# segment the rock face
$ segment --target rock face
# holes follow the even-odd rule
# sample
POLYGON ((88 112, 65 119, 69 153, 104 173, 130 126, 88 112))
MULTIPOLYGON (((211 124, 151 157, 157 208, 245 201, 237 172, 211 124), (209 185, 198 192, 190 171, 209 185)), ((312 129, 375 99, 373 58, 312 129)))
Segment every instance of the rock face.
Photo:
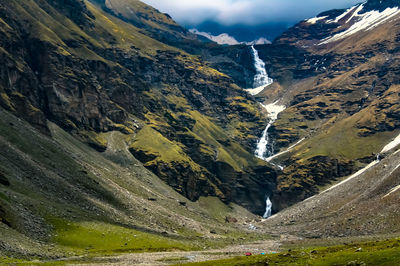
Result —
POLYGON ((289 107, 279 117, 270 130, 270 137, 275 141, 275 146, 282 151, 303 138, 306 138, 291 151, 275 159, 278 164, 286 167, 278 177, 277 197, 273 197, 274 206, 280 209, 306 198, 318 192, 319 188, 340 177, 347 176, 375 158, 383 146, 393 138, 400 128, 398 123, 399 79, 400 12, 397 1, 368 1, 348 9, 327 11, 320 14, 315 18, 302 21, 284 33, 270 45, 256 46, 260 56, 266 63, 268 73, 277 82, 258 95, 258 99, 270 102, 280 99, 289 107), (377 19, 371 20, 372 12, 377 19))
MULTIPOLYGON (((177 48, 189 47, 192 42, 197 51, 206 50, 207 44, 202 44, 174 22, 171 18, 140 2, 131 0, 87 1, 69 0, 62 4, 58 1, 37 1, 23 2, 15 0, 2 3, 0 11, 0 57, 3 63, 0 67, 0 106, 23 118, 46 134, 50 134, 47 123, 51 121, 100 152, 106 151, 109 143, 105 135, 114 130, 124 134, 131 153, 160 178, 191 200, 196 200, 201 196, 217 196, 225 202, 235 202, 259 214, 263 213, 265 193, 275 188, 276 172, 265 163, 252 156, 254 144, 266 122, 258 104, 228 76, 212 68, 197 57, 177 48), (42 18, 31 15, 23 20, 24 13, 42 14, 42 18)), ((231 72, 239 76, 244 68, 236 67, 247 57, 243 55, 231 72)), ((226 57, 231 61, 237 51, 233 50, 226 57)))
POLYGON ((245 45, 227 46, 219 46, 208 44, 206 48, 201 50, 202 57, 205 61, 209 62, 212 67, 230 76, 236 84, 243 88, 253 88, 254 77, 256 73, 254 65, 254 59, 249 46, 245 45))

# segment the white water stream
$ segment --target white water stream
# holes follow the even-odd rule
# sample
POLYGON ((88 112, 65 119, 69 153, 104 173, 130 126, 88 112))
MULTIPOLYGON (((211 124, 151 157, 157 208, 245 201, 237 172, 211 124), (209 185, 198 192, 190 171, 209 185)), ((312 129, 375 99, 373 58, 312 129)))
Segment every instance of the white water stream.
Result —
POLYGON ((257 147, 255 153, 256 157, 261 158, 259 159, 267 160, 268 157, 273 156, 274 151, 273 146, 269 139, 268 131, 277 118, 279 113, 286 109, 286 107, 282 105, 278 105, 278 101, 274 102, 274 103, 266 105, 261 105, 267 110, 268 114, 268 117, 271 119, 263 132, 263 134, 259 141, 258 140, 257 147))
MULTIPOLYGON (((268 162, 268 158, 273 155, 274 151, 273 146, 269 138, 268 131, 273 123, 275 122, 278 117, 278 114, 283 111, 286 107, 282 105, 277 105, 278 101, 274 102, 274 103, 266 105, 261 105, 268 111, 268 116, 270 120, 264 131, 262 136, 258 142, 257 147, 255 152, 255 156, 268 162)), ((267 197, 266 202, 266 210, 262 218, 269 218, 272 214, 272 203, 269 197, 267 197)), ((283 170, 283 167, 276 165, 282 170, 283 170)))
MULTIPOLYGON (((262 106, 266 109, 268 114, 269 122, 264 131, 260 139, 257 144, 257 147, 255 152, 255 156, 263 160, 267 160, 267 158, 274 155, 274 151, 272 142, 270 141, 268 132, 271 126, 276 120, 278 118, 278 114, 283 111, 286 107, 278 104, 279 100, 276 102, 262 106)), ((251 49, 254 59, 254 64, 256 71, 256 75, 254 76, 253 89, 246 89, 247 92, 252 95, 256 95, 263 91, 265 87, 271 85, 274 81, 268 75, 265 68, 265 64, 260 58, 257 50, 256 50, 252 44, 251 49)), ((272 214, 272 203, 269 196, 266 199, 266 210, 262 218, 269 218, 272 214)), ((277 165, 278 167, 283 168, 277 165)))
POLYGON ((272 202, 271 202, 269 197, 267 197, 266 202, 266 212, 264 213, 263 218, 265 218, 265 219, 270 217, 271 215, 272 217, 272 202))
POLYGON ((263 91, 265 87, 270 85, 273 83, 273 79, 269 77, 267 73, 265 68, 265 64, 262 59, 260 59, 258 52, 254 47, 252 44, 251 49, 254 59, 254 64, 256 72, 256 75, 254 76, 253 89, 247 89, 246 91, 252 95, 256 95, 263 91))

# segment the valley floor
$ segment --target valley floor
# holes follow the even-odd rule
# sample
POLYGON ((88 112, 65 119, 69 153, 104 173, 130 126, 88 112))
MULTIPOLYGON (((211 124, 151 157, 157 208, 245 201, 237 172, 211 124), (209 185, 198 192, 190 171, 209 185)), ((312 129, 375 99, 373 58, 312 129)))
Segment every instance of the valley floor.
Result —
POLYGON ((303 239, 292 236, 283 236, 282 234, 281 239, 262 241, 240 245, 228 246, 223 248, 200 251, 178 251, 146 253, 136 253, 119 255, 96 257, 88 257, 82 256, 50 261, 34 261, 32 262, 0 259, 4 264, 33 265, 183 265, 296 265, 397 265, 400 260, 400 239, 393 239, 394 236, 379 236, 363 238, 356 237, 348 238, 313 239, 303 239), (249 252, 253 254, 250 257, 245 255, 249 252))
POLYGON ((169 265, 179 263, 190 263, 226 259, 242 256, 247 252, 268 253, 276 253, 280 249, 281 241, 271 240, 248 244, 229 246, 224 248, 201 251, 189 251, 181 252, 183 251, 167 252, 145 253, 129 254, 113 257, 108 257, 98 258, 99 261, 93 263, 93 265, 108 265, 112 264, 125 265, 169 265))

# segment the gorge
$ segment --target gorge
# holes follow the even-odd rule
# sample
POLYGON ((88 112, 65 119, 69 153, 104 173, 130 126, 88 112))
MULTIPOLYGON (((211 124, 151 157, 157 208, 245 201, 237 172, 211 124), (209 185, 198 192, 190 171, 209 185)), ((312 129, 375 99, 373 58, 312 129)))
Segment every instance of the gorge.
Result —
POLYGON ((0 263, 53 263, 134 264, 161 265, 227 258, 253 253, 244 264, 258 263, 297 264, 330 257, 334 263, 346 265, 353 261, 374 265, 373 257, 388 251, 388 264, 399 258, 397 238, 400 231, 399 191, 400 175, 400 17, 398 0, 372 0, 343 9, 328 10, 314 17, 299 21, 270 43, 221 45, 195 35, 175 22, 171 17, 138 0, 0 0, 0 263), (328 245, 342 245, 337 248, 323 248, 328 245))

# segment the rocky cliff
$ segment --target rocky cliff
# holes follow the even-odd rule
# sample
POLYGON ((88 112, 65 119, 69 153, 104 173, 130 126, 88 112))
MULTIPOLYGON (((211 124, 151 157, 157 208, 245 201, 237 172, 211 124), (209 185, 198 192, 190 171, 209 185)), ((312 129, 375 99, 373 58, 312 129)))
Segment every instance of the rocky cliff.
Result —
POLYGON ((194 55, 189 54, 170 44, 180 43, 182 47, 192 41, 202 45, 169 17, 138 1, 68 1, 62 4, 58 1, 26 1, 2 1, 0 13, 2 26, 0 31, 1 37, 1 92, 0 102, 2 107, 25 119, 46 134, 50 134, 46 121, 51 121, 102 153, 107 150, 108 140, 102 136, 107 132, 118 131, 124 134, 131 153, 163 180, 192 201, 202 196, 217 196, 226 202, 236 202, 259 214, 263 211, 265 193, 274 187, 276 173, 268 165, 252 156, 252 149, 266 121, 257 103, 235 84, 230 77, 214 69, 194 55))

